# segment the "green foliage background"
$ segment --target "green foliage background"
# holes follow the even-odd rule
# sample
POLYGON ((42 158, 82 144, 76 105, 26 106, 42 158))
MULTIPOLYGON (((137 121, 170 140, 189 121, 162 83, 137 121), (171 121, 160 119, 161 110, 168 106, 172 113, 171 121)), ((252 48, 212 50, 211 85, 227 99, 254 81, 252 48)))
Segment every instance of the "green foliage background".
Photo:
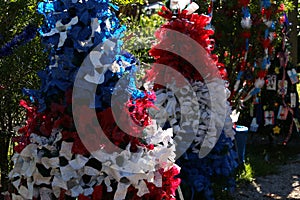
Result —
MULTIPOLYGON (((10 162, 11 154, 10 150, 11 144, 11 137, 16 134, 15 127, 24 123, 25 115, 24 109, 19 106, 19 100, 25 98, 22 94, 22 88, 39 88, 39 80, 36 74, 37 71, 45 66, 47 58, 47 54, 44 52, 40 42, 40 39, 37 35, 32 41, 23 46, 13 49, 13 53, 12 55, 0 58, 0 83, 5 89, 0 91, 0 155, 0 165, 2 190, 5 190, 7 186, 7 174, 10 168, 10 162)), ((1 47, 8 42, 12 40, 15 35, 20 34, 25 27, 29 24, 31 24, 38 27, 41 22, 41 18, 36 12, 37 0, 24 0, 4 1, 2 0, 0 8, 0 33, 1 37, 0 42, 1 47)))

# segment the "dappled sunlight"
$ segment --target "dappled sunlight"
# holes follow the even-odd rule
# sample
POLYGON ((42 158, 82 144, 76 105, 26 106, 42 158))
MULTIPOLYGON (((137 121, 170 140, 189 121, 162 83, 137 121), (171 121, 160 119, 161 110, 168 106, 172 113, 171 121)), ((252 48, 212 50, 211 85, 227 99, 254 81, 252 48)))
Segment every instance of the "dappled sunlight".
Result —
POLYGON ((296 199, 300 199, 300 174, 298 175, 292 176, 293 181, 292 186, 293 189, 287 197, 287 198, 296 199))
POLYGON ((296 160, 280 167, 278 173, 271 175, 264 176, 258 177, 254 179, 250 182, 246 182, 242 184, 238 187, 235 196, 234 194, 234 199, 240 200, 247 199, 289 199, 300 199, 300 161, 296 160))

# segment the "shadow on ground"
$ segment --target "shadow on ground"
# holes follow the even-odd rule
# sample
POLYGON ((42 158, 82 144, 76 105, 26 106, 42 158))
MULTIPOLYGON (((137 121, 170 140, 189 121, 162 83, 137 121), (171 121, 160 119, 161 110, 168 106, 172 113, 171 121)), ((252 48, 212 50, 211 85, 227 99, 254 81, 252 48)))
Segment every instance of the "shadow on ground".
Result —
POLYGON ((249 133, 248 142, 246 150, 246 164, 251 167, 252 180, 248 181, 238 180, 237 187, 232 199, 241 200, 253 200, 260 199, 258 200, 283 199, 300 199, 300 133, 294 132, 287 145, 283 145, 283 142, 287 135, 283 134, 276 136, 266 133, 249 133))

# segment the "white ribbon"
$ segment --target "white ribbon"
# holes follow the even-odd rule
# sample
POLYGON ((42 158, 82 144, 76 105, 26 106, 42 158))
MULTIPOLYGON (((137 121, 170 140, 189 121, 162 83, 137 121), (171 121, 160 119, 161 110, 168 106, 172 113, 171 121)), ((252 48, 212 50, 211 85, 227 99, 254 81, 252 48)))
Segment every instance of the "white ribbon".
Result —
POLYGON ((71 151, 73 144, 73 142, 67 142, 63 141, 61 145, 61 149, 59 153, 59 155, 64 157, 68 160, 71 160, 72 156, 72 152, 71 151))

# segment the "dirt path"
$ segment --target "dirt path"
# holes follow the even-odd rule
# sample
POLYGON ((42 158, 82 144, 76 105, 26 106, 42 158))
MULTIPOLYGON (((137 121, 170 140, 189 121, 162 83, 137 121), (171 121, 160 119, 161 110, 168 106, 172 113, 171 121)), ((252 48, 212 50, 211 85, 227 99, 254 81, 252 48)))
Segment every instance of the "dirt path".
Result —
POLYGON ((300 199, 300 154, 297 159, 284 165, 280 166, 278 174, 274 175, 270 175, 263 177, 258 177, 251 183, 243 185, 236 189, 235 196, 234 194, 234 199, 239 200, 259 200, 282 199, 300 199))

